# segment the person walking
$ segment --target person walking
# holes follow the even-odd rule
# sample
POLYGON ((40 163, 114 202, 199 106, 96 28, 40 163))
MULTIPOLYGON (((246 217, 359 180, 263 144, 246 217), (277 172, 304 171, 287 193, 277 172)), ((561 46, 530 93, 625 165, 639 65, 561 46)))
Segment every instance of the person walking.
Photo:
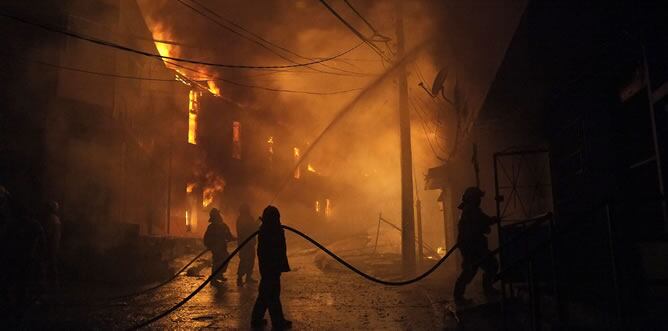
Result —
POLYGON ((212 208, 210 212, 209 224, 203 238, 204 244, 212 253, 212 258, 211 273, 213 277, 211 284, 215 286, 220 285, 227 279, 223 276, 227 269, 227 264, 224 265, 218 274, 215 274, 216 269, 229 257, 229 253, 227 250, 227 243, 236 239, 232 234, 228 226, 224 222, 220 211, 216 208, 212 208))
POLYGON ((490 226, 495 223, 495 218, 490 217, 483 212, 480 207, 481 201, 485 193, 476 187, 469 187, 465 191, 462 197, 462 201, 458 208, 462 210, 461 217, 458 224, 458 242, 462 258, 462 270, 456 281, 453 295, 456 303, 466 303, 468 300, 463 297, 467 285, 472 281, 476 274, 479 267, 483 269, 482 285, 485 295, 490 296, 498 294, 498 290, 493 287, 493 282, 499 267, 496 258, 490 255, 486 234, 490 234, 490 226))
POLYGON ((275 207, 270 205, 264 209, 261 219, 262 223, 259 230, 257 250, 259 268, 261 277, 259 285, 258 296, 252 311, 251 319, 251 327, 256 328, 262 327, 267 323, 264 316, 268 309, 271 319, 273 330, 283 330, 292 328, 292 322, 285 319, 280 299, 281 283, 281 273, 290 271, 287 255, 287 249, 284 230, 281 226, 279 210, 275 207))

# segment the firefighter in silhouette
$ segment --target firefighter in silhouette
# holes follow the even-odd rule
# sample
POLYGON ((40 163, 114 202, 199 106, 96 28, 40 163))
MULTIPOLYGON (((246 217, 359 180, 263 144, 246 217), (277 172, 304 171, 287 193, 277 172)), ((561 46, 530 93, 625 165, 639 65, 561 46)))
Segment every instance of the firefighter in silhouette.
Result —
POLYGON ((496 218, 489 217, 480 208, 481 200, 484 195, 483 191, 476 187, 469 187, 465 191, 462 197, 462 201, 458 208, 462 210, 461 216, 458 226, 458 242, 462 258, 462 269, 461 273, 457 279, 454 288, 454 298, 456 302, 464 303, 467 301, 463 296, 467 285, 472 281, 476 274, 479 267, 483 269, 482 283, 484 292, 488 297, 499 293, 493 286, 493 281, 498 269, 498 264, 494 256, 490 256, 486 234, 490 234, 490 226, 496 222, 496 218))
MULTIPOLYGON (((214 275, 216 269, 222 264, 224 260, 228 258, 229 254, 227 250, 227 243, 235 239, 229 228, 224 222, 220 211, 216 208, 212 208, 210 212, 209 224, 203 238, 204 244, 212 253, 212 275, 214 275)), ((225 264, 218 274, 213 277, 211 284, 214 285, 219 285, 227 279, 223 276, 227 269, 227 264, 225 264)))
POLYGON ((286 250, 286 242, 283 228, 281 227, 279 210, 273 206, 269 206, 264 209, 262 217, 262 223, 259 230, 257 250, 259 268, 261 277, 259 287, 258 296, 253 309, 251 317, 251 326, 254 328, 261 328, 266 324, 265 313, 268 309, 271 318, 273 330, 279 330, 290 329, 292 326, 292 322, 285 319, 283 313, 280 297, 281 281, 280 283, 281 273, 290 271, 286 250))
MULTIPOLYGON (((243 276, 245 276, 245 283, 255 283, 256 281, 252 277, 254 267, 256 239, 252 238, 239 252, 239 264, 237 274, 237 285, 242 286, 244 282, 243 276)), ((236 223, 237 230, 238 242, 240 243, 258 230, 259 225, 251 214, 250 207, 245 203, 240 206, 239 214, 240 213, 236 223)))

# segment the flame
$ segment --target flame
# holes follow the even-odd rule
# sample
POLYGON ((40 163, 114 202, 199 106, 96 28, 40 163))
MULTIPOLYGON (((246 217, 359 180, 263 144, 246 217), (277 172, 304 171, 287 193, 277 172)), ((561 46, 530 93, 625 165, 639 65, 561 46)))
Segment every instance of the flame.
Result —
MULTIPOLYGON (((295 158, 295 164, 297 164, 298 166, 300 159, 300 151, 298 147, 294 147, 293 150, 294 160, 295 158)), ((295 168, 294 178, 299 179, 300 177, 300 168, 297 166, 296 170, 295 168)))
POLYGON ((314 173, 316 173, 316 171, 314 167, 309 163, 307 166, 307 171, 314 173))
POLYGON ((326 217, 327 217, 331 216, 332 208, 331 204, 330 199, 325 199, 325 208, 324 212, 326 217))
MULTIPOLYGON (((154 24, 151 24, 151 30, 155 46, 160 56, 167 57, 179 57, 180 53, 179 47, 169 42, 165 42, 173 39, 172 37, 173 33, 169 27, 159 22, 155 22, 154 24)), ((174 69, 172 65, 168 63, 166 59, 163 59, 165 66, 169 68, 174 69)))
POLYGON ((275 153, 274 152, 273 145, 274 143, 273 136, 269 136, 267 141, 268 147, 268 152, 271 154, 275 153))
POLYGON ((220 88, 219 88, 214 80, 207 80, 207 83, 208 89, 213 95, 221 97, 221 93, 220 88))
POLYGON ((187 183, 186 188, 186 192, 188 193, 192 193, 194 188, 196 184, 194 183, 187 183))
POLYGON ((190 90, 189 95, 189 110, 188 115, 189 113, 188 122, 188 143, 195 145, 197 144, 197 118, 199 110, 199 98, 202 93, 194 90, 190 90))
POLYGON ((217 194, 222 193, 224 189, 225 185, 224 180, 213 173, 209 172, 206 176, 206 180, 207 184, 203 190, 203 198, 202 203, 203 207, 207 207, 211 205, 217 194))

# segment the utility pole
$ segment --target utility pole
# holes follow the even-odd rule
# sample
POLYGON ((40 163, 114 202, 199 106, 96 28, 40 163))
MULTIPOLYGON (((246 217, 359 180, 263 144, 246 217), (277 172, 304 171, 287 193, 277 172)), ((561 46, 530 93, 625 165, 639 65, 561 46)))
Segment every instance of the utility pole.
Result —
MULTIPOLYGON (((413 196, 412 158, 411 143, 410 120, 408 108, 408 93, 406 67, 403 64, 399 69, 398 82, 399 96, 398 96, 400 136, 401 196, 402 232, 402 266, 404 273, 408 275, 414 274, 416 265, 415 250, 415 224, 414 219, 413 196)), ((397 40, 397 59, 401 60, 405 54, 404 28, 403 25, 403 0, 396 0, 396 10, 397 28, 396 32, 397 40)))

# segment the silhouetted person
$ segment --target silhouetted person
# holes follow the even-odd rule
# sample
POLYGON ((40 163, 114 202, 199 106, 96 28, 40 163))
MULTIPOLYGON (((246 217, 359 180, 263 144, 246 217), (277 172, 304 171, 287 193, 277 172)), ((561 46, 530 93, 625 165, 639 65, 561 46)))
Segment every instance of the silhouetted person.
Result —
MULTIPOLYGON (((203 238, 204 244, 212 253, 212 276, 215 271, 229 255, 227 248, 228 242, 235 239, 231 233, 229 227, 224 222, 219 210, 213 207, 210 212, 209 224, 203 238)), ((226 280, 224 274, 228 268, 226 263, 221 270, 212 280, 212 284, 214 285, 218 282, 222 282, 226 280)))
MULTIPOLYGON (((256 239, 252 238, 239 252, 239 263, 237 275, 237 286, 243 286, 243 277, 245 276, 246 283, 251 282, 256 282, 252 277, 252 273, 254 268, 256 239)), ((244 203, 240 207, 240 213, 236 223, 238 240, 239 244, 246 239, 257 230, 259 225, 252 216, 248 205, 244 203)))
POLYGON ((42 225, 43 226, 46 242, 45 261, 45 269, 47 280, 51 285, 58 286, 58 260, 62 231, 62 227, 60 219, 58 215, 59 211, 59 204, 55 201, 50 201, 47 205, 47 211, 44 217, 42 225))
POLYGON ((462 271, 456 281, 454 289, 454 300, 460 302, 466 302, 463 296, 467 285, 472 281, 476 274, 479 267, 483 269, 483 290, 486 295, 494 295, 498 292, 493 286, 493 281, 498 269, 498 264, 494 256, 490 256, 486 234, 490 233, 490 226, 495 222, 495 218, 491 218, 480 209, 481 198, 485 195, 483 191, 476 187, 469 187, 465 191, 462 197, 462 201, 458 208, 462 210, 461 217, 458 226, 458 241, 462 259, 462 271))
POLYGON ((284 232, 283 228, 281 227, 279 210, 273 206, 269 206, 264 209, 262 217, 262 223, 259 230, 257 250, 259 268, 261 277, 259 285, 259 293, 252 312, 251 326, 254 328, 265 326, 266 322, 264 318, 265 313, 268 309, 271 317, 273 329, 278 330, 288 329, 292 327, 292 322, 285 319, 283 313, 280 297, 281 284, 280 283, 281 273, 290 271, 286 252, 287 250, 284 232))

